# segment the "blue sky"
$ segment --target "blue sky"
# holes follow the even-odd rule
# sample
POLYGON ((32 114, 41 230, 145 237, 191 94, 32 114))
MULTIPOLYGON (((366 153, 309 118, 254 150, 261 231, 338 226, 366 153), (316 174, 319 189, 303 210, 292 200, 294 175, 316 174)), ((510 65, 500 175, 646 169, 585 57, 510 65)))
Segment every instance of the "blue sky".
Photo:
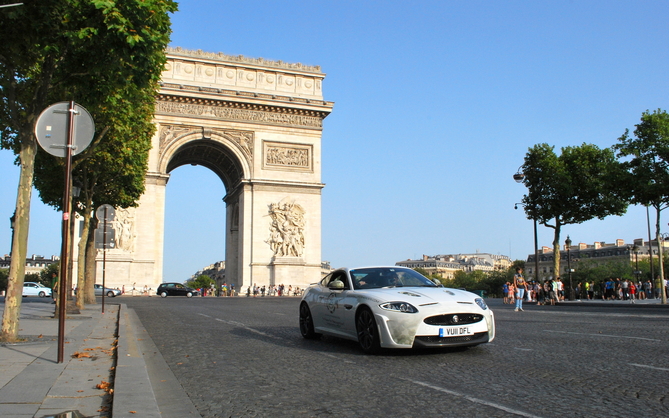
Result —
MULTIPOLYGON (((173 16, 172 46, 321 66, 326 76, 323 86, 325 100, 336 102, 332 113, 323 124, 323 224, 322 257, 336 266, 391 264, 401 260, 436 254, 481 251, 523 259, 533 251, 533 223, 514 207, 526 190, 512 179, 529 147, 542 142, 559 147, 592 143, 604 148, 613 145, 626 128, 632 130, 645 109, 668 109, 669 37, 669 4, 665 1, 327 1, 243 1, 190 0, 180 2, 180 11, 173 16)), ((167 188, 165 263, 165 280, 183 280, 201 267, 224 258, 224 188, 219 179, 205 168, 186 166, 174 170, 167 188)), ((613 241, 647 237, 645 208, 630 207, 626 216, 564 226, 562 242, 568 234, 574 242, 613 241)), ((60 216, 34 200, 28 253, 45 255, 58 254, 60 246, 60 216)), ((4 184, 0 209, 0 219, 7 219, 5 227, 0 221, 0 252, 9 253, 9 221, 15 202, 18 172, 10 152, 0 151, 0 175, 4 184)), ((553 230, 539 226, 539 245, 551 246, 553 230)))

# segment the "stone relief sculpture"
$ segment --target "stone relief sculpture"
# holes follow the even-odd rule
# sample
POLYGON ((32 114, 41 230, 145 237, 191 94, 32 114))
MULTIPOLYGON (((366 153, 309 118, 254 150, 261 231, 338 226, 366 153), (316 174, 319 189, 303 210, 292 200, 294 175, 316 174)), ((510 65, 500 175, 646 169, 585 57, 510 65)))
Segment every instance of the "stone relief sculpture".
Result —
POLYGON ((134 252, 134 216, 129 209, 122 209, 116 209, 116 215, 112 224, 116 234, 116 248, 126 252, 134 252))
POLYGON ((266 165, 275 165, 293 167, 309 167, 309 150, 302 148, 294 148, 273 146, 275 147, 268 147, 266 154, 266 165))
POLYGON ((273 252, 275 257, 302 257, 304 250, 305 211, 300 204, 283 202, 269 204, 269 215, 271 219, 270 230, 270 238, 264 242, 269 244, 273 252))

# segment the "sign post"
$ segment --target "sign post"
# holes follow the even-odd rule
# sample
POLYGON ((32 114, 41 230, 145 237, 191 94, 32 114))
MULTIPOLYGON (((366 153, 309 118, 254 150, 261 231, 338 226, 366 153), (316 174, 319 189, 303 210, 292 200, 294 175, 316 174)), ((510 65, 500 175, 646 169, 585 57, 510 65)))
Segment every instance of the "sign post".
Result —
POLYGON ((41 113, 35 125, 35 135, 38 142, 43 149, 54 156, 65 158, 65 180, 63 197, 62 236, 60 276, 59 283, 59 316, 58 339, 58 364, 63 362, 66 309, 67 276, 70 220, 71 205, 70 198, 72 156, 77 154, 86 149, 92 140, 95 130, 93 120, 87 110, 73 101, 56 103, 50 106, 41 113))
POLYGON ((115 244, 114 240, 115 236, 115 231, 111 225, 111 223, 115 218, 115 210, 110 204, 102 204, 96 211, 96 216, 99 222, 102 222, 102 233, 100 237, 100 225, 96 228, 95 241, 95 248, 103 248, 103 266, 102 289, 102 314, 104 314, 106 281, 106 251, 107 247, 114 248, 115 244))

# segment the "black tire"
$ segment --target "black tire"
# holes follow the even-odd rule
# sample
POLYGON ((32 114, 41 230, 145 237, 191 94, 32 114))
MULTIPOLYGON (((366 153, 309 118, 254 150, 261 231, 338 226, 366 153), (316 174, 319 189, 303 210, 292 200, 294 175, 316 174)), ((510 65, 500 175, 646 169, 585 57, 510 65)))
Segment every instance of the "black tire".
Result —
POLYGON ((108 291, 106 295, 108 296, 106 297, 114 297, 115 295, 113 291, 108 291))
POLYGON ((160 294, 160 295, 162 298, 166 298, 168 295, 166 291, 162 291, 160 294))
POLYGON ((306 339, 318 339, 321 335, 314 331, 313 318, 311 314, 310 310, 306 302, 302 302, 300 306, 299 313, 299 324, 301 335, 306 339))
POLYGON ((39 297, 42 298, 46 297, 46 295, 44 291, 40 291, 39 293, 39 297))
POLYGON ((369 308, 363 307, 358 311, 356 318, 356 329, 358 337, 358 341, 361 348, 366 354, 375 354, 379 352, 381 348, 380 345, 380 340, 378 328, 374 315, 369 308))
POLYGON ((187 292, 186 295, 188 298, 192 298, 193 297, 193 293, 191 292, 187 292))

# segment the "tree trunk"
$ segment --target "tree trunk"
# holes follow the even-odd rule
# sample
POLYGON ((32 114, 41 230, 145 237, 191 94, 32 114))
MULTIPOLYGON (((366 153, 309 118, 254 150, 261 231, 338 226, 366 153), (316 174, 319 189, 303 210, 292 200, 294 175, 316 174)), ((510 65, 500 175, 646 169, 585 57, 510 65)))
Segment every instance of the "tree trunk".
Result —
POLYGON ((14 235, 12 244, 11 259, 7 290, 0 337, 1 341, 16 341, 18 337, 20 310, 22 299, 22 293, 25 274, 25 265, 27 252, 31 196, 34 171, 34 163, 37 150, 37 145, 31 129, 23 129, 20 134, 22 146, 19 153, 20 165, 20 174, 16 205, 14 235))
POLYGON ((663 246, 663 240, 660 234, 660 219, 661 209, 658 207, 656 207, 656 239, 658 246, 659 270, 662 304, 667 304, 667 299, 666 290, 664 286, 664 269, 663 246))
POLYGON ((561 225, 556 218, 556 224, 554 229, 553 250, 553 265, 554 263, 553 269, 554 269, 552 277, 555 278, 560 277, 560 241, 561 225))
POLYGON ((86 296, 86 303, 96 303, 94 292, 94 284, 96 281, 96 262, 97 250, 95 247, 95 228, 97 224, 97 220, 91 216, 89 228, 86 242, 85 259, 85 269, 86 287, 87 291, 86 296))

